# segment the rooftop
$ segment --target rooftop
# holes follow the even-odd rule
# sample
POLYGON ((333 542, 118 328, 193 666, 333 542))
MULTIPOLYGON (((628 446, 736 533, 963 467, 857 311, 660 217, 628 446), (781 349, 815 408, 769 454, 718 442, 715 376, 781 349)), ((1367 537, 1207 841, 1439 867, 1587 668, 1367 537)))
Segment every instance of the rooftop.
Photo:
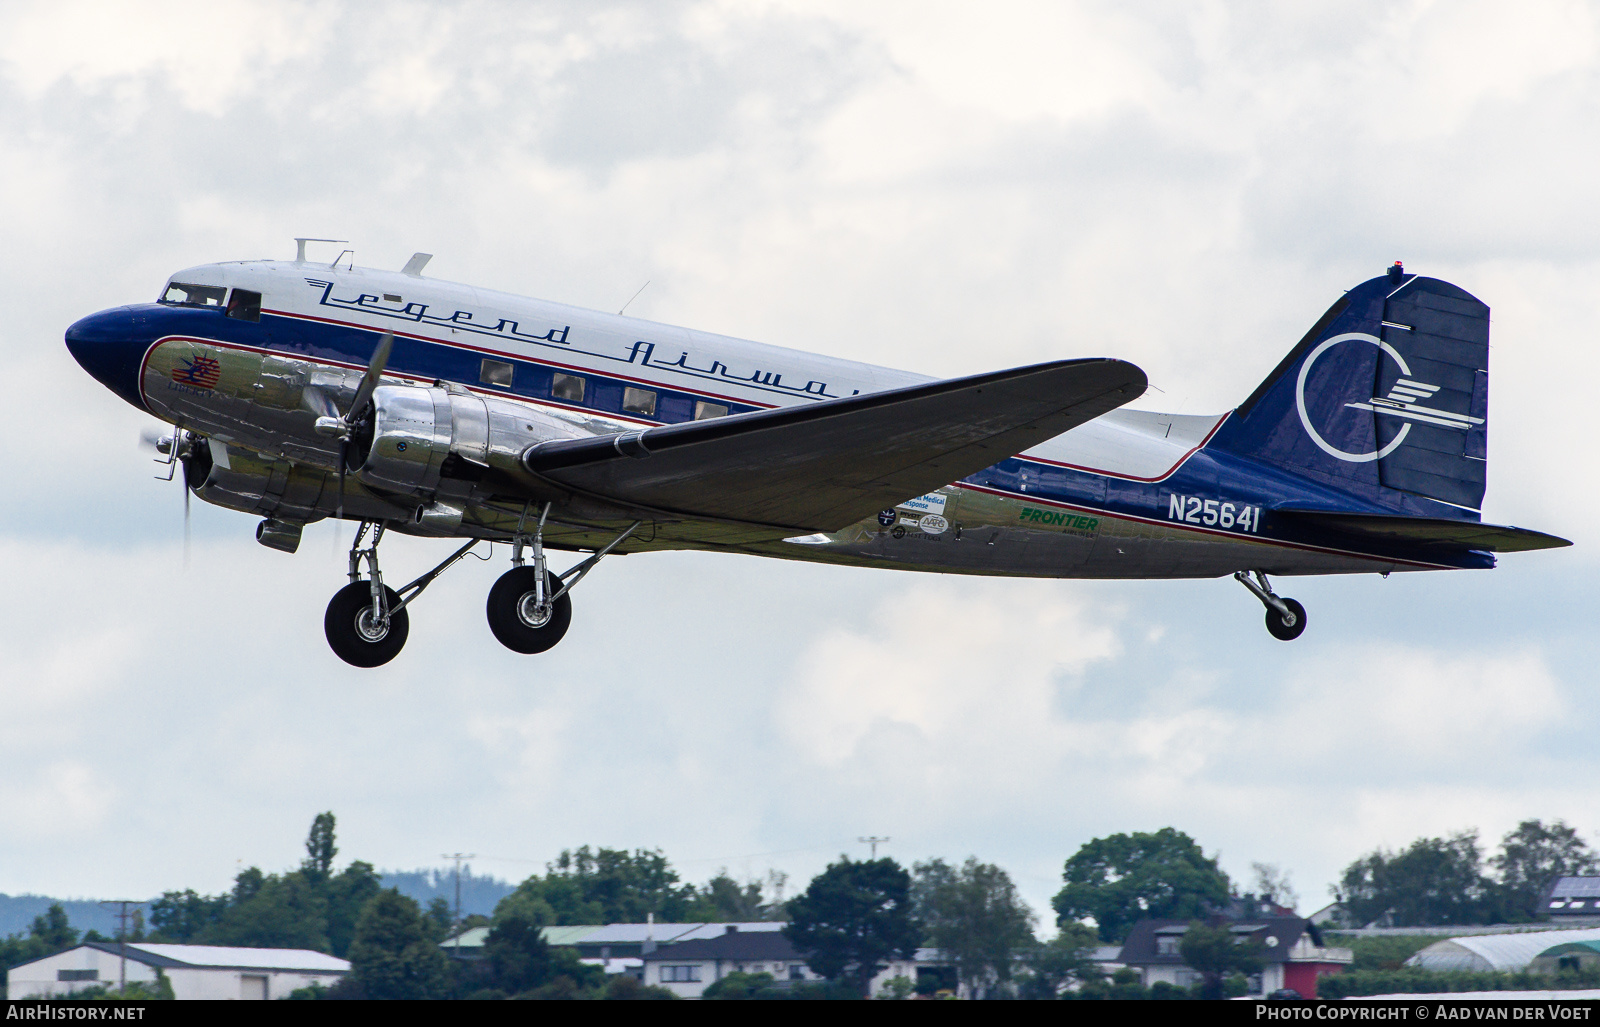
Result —
MULTIPOLYGON (((311 950, 128 942, 126 946, 126 958, 145 965, 164 968, 260 969, 325 973, 344 973, 350 970, 350 962, 327 954, 311 950)), ((86 942, 74 948, 87 948, 120 956, 125 949, 117 942, 86 942)))

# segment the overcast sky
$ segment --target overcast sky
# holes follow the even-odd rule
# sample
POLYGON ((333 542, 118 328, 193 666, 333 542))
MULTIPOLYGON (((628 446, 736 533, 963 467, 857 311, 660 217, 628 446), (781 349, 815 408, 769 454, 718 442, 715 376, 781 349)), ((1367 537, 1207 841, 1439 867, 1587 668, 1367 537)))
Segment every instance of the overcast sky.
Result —
MULTIPOLYGON (((871 833, 899 860, 975 855, 1010 869, 1046 924, 1062 861, 1093 836, 1172 825, 1190 833, 1238 879, 1258 860, 1288 869, 1308 912, 1347 863, 1372 848, 1470 827, 1492 842, 1522 818, 1564 818, 1593 840, 1600 832, 1594 513, 1600 502, 1586 382, 1599 371, 1600 25, 1584 2, 1094 3, 72 3, 0 6, 0 283, 11 461, 0 532, 0 892, 112 897, 226 888, 240 865, 289 868, 316 811, 338 814, 341 856, 402 869, 473 851, 476 870, 518 880, 570 845, 660 846, 690 879, 787 870, 796 886, 871 833), (1148 371, 1147 408, 1214 414, 1241 402, 1331 301, 1394 260, 1466 288, 1494 308, 1488 519, 1566 535, 1575 549, 1506 557, 1498 571, 1281 581, 1310 610, 1307 634, 1291 645, 1268 637, 1259 604, 1232 581, 1088 583, 917 576, 685 553, 610 560, 581 586, 565 643, 541 658, 512 655, 487 632, 482 600, 507 557, 458 567, 417 603, 405 653, 380 672, 349 669, 326 649, 320 618, 344 571, 330 527, 313 526, 293 558, 254 543, 255 518, 198 504, 185 567, 180 488, 154 480, 136 435, 153 423, 83 374, 61 344, 64 327, 95 309, 154 298, 171 270, 215 260, 291 256, 295 234, 351 239, 360 264, 397 269, 417 249, 435 253, 429 275, 613 311, 649 280, 631 315, 947 376, 1070 356, 1123 356, 1148 371)), ((444 555, 445 543, 392 538, 383 566, 404 581, 444 555)))

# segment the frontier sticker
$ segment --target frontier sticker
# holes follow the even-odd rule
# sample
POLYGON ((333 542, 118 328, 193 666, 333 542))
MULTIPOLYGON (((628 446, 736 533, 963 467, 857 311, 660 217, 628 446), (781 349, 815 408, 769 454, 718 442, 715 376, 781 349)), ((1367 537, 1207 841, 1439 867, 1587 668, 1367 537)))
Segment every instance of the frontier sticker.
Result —
POLYGON ((1044 510, 1024 507, 1019 519, 1025 524, 1033 524, 1058 526, 1066 533, 1092 538, 1097 534, 1099 518, 1077 515, 1063 511, 1044 510))

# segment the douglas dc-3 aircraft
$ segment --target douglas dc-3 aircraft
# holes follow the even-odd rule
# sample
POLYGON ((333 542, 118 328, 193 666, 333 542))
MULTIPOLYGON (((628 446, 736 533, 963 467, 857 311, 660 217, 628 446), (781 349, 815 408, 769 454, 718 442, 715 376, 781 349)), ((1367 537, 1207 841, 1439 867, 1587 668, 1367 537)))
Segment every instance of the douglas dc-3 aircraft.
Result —
POLYGON ((1496 553, 1569 545, 1551 535, 1479 521, 1485 487, 1489 308, 1459 287, 1393 268, 1343 294, 1250 396, 1231 412, 1202 417, 1119 409, 1146 391, 1145 373, 1118 358, 1070 359, 945 380, 424 278, 422 252, 397 272, 356 267, 348 249, 330 264, 308 262, 303 238, 295 261, 216 262, 175 273, 155 302, 108 309, 71 325, 65 341, 79 364, 113 392, 176 427, 156 445, 201 500, 262 516, 256 539, 292 554, 307 523, 331 516, 360 521, 349 555, 349 582, 328 604, 323 627, 335 654, 358 667, 389 662, 407 639, 409 607, 430 583, 483 539, 510 542, 512 567, 488 593, 488 625, 503 645, 523 654, 549 650, 569 628, 572 590, 608 553, 695 549, 921 571, 1032 577, 1141 578, 1233 576, 1265 605, 1268 631, 1287 641, 1305 630, 1304 607, 1273 592, 1267 576, 1493 567, 1496 553), (383 583, 377 546, 386 531, 466 540, 447 560, 397 591, 383 583), (589 554, 563 574, 546 569, 549 549, 589 554))

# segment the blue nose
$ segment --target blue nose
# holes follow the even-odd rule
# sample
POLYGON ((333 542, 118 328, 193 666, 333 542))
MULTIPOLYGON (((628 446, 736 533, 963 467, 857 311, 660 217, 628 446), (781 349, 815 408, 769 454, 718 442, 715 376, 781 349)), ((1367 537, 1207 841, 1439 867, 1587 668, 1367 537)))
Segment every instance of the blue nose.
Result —
POLYGON ((139 391, 139 377, 143 360, 152 340, 152 326, 147 312, 137 307, 125 306, 102 311, 79 320, 66 330, 65 341, 70 353, 89 374, 119 396, 141 409, 145 409, 139 391))

